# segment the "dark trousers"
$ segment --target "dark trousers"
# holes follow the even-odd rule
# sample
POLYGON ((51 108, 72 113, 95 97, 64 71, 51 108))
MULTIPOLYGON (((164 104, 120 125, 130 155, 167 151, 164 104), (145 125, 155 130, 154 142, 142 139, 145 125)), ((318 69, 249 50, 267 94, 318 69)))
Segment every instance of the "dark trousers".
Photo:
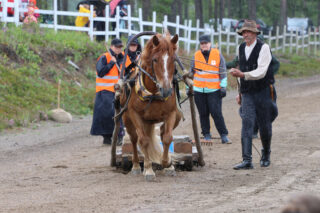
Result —
POLYGON ((262 143, 267 142, 265 141, 271 142, 272 134, 272 121, 278 116, 278 112, 275 100, 276 100, 276 93, 274 87, 273 88, 274 100, 272 100, 270 86, 264 89, 257 92, 242 93, 242 99, 240 111, 240 115, 242 119, 242 130, 241 134, 242 148, 242 155, 243 159, 251 161, 252 157, 252 153, 251 149, 252 143, 252 137, 254 129, 255 121, 257 121, 259 129, 261 139, 262 143))
POLYGON ((196 92, 195 90, 194 94, 195 102, 199 113, 202 132, 203 135, 211 133, 210 132, 210 126, 209 117, 211 113, 211 115, 214 121, 216 128, 220 135, 228 135, 228 131, 225 124, 223 115, 222 114, 222 99, 220 95, 220 91, 218 89, 218 91, 210 93, 206 93, 196 92))

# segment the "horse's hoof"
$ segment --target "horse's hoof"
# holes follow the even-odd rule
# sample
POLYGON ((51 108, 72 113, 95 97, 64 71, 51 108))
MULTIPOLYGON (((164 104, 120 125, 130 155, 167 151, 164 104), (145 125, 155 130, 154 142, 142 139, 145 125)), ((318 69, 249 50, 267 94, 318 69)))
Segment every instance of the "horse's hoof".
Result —
POLYGON ((176 176, 176 172, 173 166, 173 168, 169 167, 171 168, 167 168, 163 169, 165 170, 165 175, 168 176, 176 176))
POLYGON ((148 181, 155 181, 156 180, 156 176, 154 175, 145 175, 145 180, 148 181))
POLYGON ((131 174, 136 175, 142 174, 141 173, 141 169, 132 169, 131 172, 131 174))

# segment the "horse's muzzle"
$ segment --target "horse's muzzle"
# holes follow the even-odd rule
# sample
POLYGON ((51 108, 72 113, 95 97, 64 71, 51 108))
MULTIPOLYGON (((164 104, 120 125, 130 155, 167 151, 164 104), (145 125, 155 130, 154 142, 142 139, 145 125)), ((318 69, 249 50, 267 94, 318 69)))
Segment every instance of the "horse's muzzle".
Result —
POLYGON ((173 89, 171 88, 160 88, 160 93, 163 98, 167 98, 167 97, 171 96, 173 89))

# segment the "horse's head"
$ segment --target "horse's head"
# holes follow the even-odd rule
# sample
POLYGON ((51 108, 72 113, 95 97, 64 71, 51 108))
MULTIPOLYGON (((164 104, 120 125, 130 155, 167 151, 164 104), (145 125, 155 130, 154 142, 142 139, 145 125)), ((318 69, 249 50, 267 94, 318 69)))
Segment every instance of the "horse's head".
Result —
POLYGON ((159 90, 162 97, 165 98, 171 95, 173 90, 173 86, 172 84, 175 68, 175 63, 174 65, 175 57, 175 52, 177 48, 176 44, 178 40, 178 35, 176 34, 172 39, 169 33, 166 33, 165 37, 159 34, 153 36, 148 42, 143 53, 142 58, 142 65, 150 74, 155 76, 157 83, 158 90, 159 90))

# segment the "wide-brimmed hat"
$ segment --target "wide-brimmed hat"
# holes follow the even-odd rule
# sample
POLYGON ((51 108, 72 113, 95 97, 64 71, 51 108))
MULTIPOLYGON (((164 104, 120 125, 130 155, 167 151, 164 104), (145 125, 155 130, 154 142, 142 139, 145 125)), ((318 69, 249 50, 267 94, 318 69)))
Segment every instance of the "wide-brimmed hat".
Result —
POLYGON ((257 25, 255 21, 253 20, 245 20, 243 25, 242 28, 237 31, 238 34, 241 35, 243 34, 241 33, 245 30, 253 32, 257 34, 260 34, 260 32, 257 28, 257 25))

